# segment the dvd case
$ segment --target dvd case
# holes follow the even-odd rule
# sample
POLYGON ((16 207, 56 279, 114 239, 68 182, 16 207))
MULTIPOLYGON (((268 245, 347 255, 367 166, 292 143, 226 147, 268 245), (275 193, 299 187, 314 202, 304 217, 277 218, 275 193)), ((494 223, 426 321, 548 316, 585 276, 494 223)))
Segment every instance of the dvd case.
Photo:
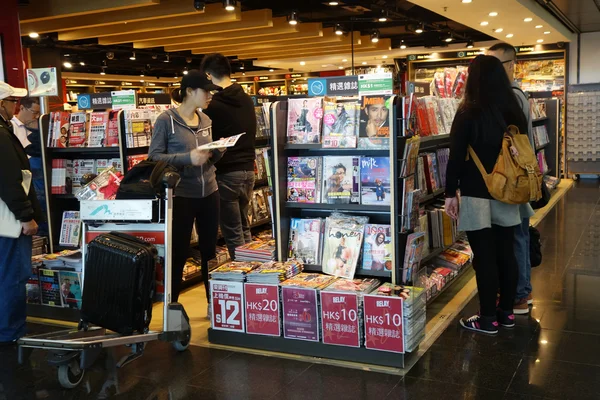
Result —
POLYGON ((322 189, 322 203, 335 204, 360 204, 360 158, 357 156, 323 156, 322 189))

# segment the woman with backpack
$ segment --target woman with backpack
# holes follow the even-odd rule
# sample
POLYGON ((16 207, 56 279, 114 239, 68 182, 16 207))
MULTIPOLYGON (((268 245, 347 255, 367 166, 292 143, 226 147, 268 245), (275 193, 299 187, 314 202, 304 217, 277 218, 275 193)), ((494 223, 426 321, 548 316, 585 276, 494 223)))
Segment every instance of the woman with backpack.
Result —
MULTIPOLYGON (((454 119, 450 136, 450 154, 447 170, 445 210, 449 216, 459 220, 458 231, 465 231, 474 254, 474 265, 479 296, 480 310, 479 314, 460 320, 460 324, 466 329, 488 334, 496 334, 499 326, 514 327, 513 309, 517 280, 517 266, 514 250, 514 231, 523 219, 532 215, 531 208, 524 204, 512 204, 495 200, 490 193, 499 182, 484 178, 474 159, 478 159, 487 173, 493 172, 502 149, 503 140, 510 124, 516 126, 522 134, 526 134, 527 122, 500 61, 493 56, 477 56, 470 65, 466 88, 465 97, 454 119), (500 288, 500 297, 497 305, 498 288, 500 288)), ((510 146, 510 151, 515 157, 516 147, 510 146)))
POLYGON ((202 258, 202 271, 207 297, 210 301, 208 283, 208 261, 215 257, 219 217, 219 194, 216 180, 214 164, 223 156, 220 150, 198 150, 199 146, 212 142, 212 122, 206 115, 197 109, 205 109, 212 96, 210 92, 222 89, 215 85, 201 71, 191 70, 182 78, 180 88, 173 91, 171 95, 174 101, 180 104, 177 108, 167 110, 157 118, 149 151, 149 158, 154 161, 165 161, 178 169, 182 179, 176 188, 173 206, 172 263, 172 302, 178 302, 183 271, 189 252, 192 231, 195 219, 199 242, 199 247, 202 258))

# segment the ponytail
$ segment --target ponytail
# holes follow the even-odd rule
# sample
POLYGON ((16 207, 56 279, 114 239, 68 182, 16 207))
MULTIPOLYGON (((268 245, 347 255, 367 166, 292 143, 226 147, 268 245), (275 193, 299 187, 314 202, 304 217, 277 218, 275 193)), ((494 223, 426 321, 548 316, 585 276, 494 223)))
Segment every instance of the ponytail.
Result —
POLYGON ((181 88, 175 88, 171 93, 171 97, 173 101, 180 104, 183 102, 184 96, 183 97, 181 88))

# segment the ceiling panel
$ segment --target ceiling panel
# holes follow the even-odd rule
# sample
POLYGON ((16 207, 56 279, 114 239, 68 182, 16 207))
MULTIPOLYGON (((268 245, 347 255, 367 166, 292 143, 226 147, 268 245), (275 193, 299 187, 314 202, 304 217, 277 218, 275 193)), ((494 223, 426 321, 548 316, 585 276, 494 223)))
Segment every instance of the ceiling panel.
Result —
POLYGON ((76 16, 99 13, 132 8, 157 5, 160 1, 158 0, 109 0, 95 1, 57 0, 31 0, 28 6, 19 8, 19 17, 21 22, 27 22, 42 21, 60 18, 67 16, 76 16))
POLYGON ((583 32, 593 32, 600 31, 600 11, 594 0, 552 0, 551 2, 576 26, 583 32))

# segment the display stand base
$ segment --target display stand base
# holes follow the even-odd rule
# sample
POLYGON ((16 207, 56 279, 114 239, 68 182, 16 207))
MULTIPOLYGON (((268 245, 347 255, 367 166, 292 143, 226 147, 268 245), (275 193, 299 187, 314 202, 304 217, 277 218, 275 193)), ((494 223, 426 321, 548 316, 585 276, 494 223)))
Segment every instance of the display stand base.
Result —
POLYGON ((55 307, 36 304, 27 304, 27 315, 30 317, 41 318, 45 319, 62 321, 75 322, 79 322, 80 318, 80 310, 68 308, 55 307))
POLYGON ((210 328, 208 331, 208 339, 211 344, 231 346, 274 352, 285 353, 304 356, 337 360, 388 367, 400 368, 404 368, 405 355, 407 358, 409 355, 370 350, 363 348, 356 348, 340 346, 328 345, 322 343, 288 339, 281 337, 274 337, 216 330, 210 328))

